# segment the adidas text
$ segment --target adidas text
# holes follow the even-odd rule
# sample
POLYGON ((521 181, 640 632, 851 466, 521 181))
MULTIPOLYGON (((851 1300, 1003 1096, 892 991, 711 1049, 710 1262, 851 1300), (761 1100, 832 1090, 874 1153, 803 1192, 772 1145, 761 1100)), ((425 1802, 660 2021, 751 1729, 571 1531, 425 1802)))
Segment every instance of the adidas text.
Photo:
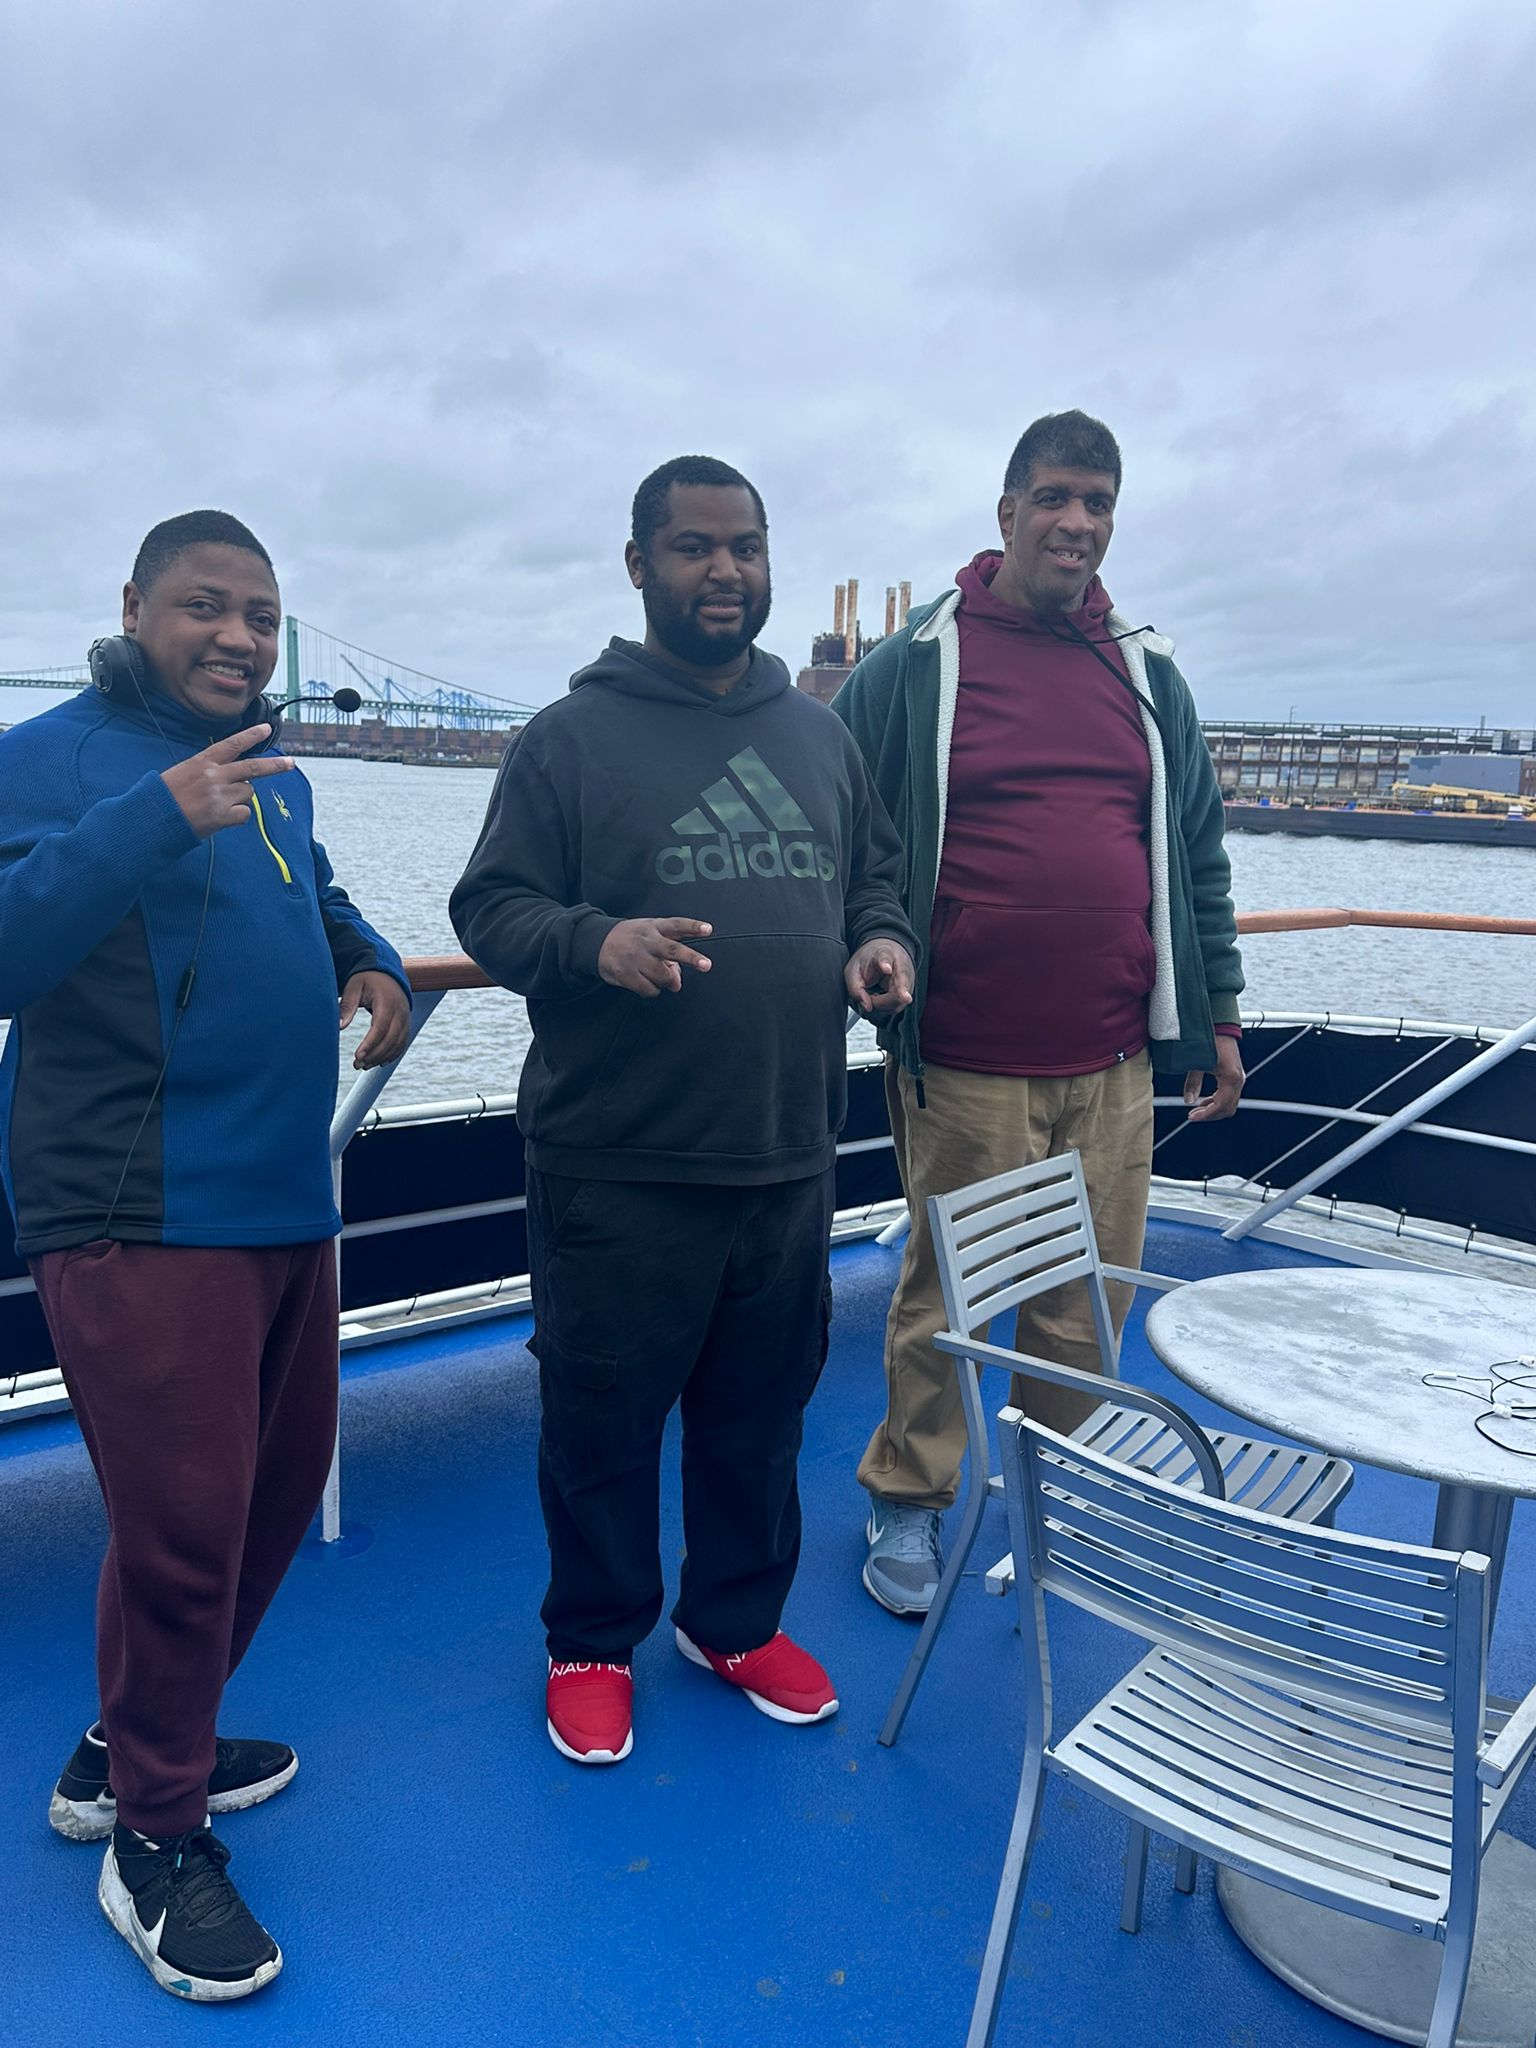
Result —
POLYGON ((697 880, 722 882, 756 877, 765 879, 788 878, 832 882, 838 873, 833 846, 804 838, 784 838, 775 831, 746 843, 723 832, 706 845, 676 844, 664 847, 656 856, 655 871, 662 883, 677 885, 697 880))

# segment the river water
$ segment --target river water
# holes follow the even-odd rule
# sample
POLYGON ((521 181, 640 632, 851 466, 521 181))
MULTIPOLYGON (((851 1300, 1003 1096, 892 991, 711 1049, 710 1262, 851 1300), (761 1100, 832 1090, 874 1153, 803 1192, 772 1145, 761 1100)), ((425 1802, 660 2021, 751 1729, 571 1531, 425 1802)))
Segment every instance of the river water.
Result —
MULTIPOLYGON (((369 917, 405 954, 443 954, 459 950, 447 913, 447 899, 475 842, 495 776, 489 772, 313 758, 304 764, 316 792, 317 820, 339 879, 369 917)), ((1414 1017, 1499 1026, 1521 1021, 1536 1010, 1536 939, 1357 928, 1267 935, 1244 940, 1248 1008, 1414 1017)), ((1340 906, 1525 916, 1536 914, 1536 851, 1233 834, 1228 841, 1239 909, 1340 906)), ((522 1000, 502 991, 462 991, 447 996, 413 1048, 391 1091, 391 1100, 418 1102, 513 1091, 529 1036, 522 1000)), ((851 1043, 873 1043, 867 1027, 859 1026, 851 1043)), ((348 1056, 362 1029, 357 1025, 344 1042, 348 1056)), ((350 1057, 342 1065, 343 1083, 351 1078, 350 1057)))
MULTIPOLYGON (((1536 939, 1357 928, 1253 936, 1244 942, 1249 1008, 1414 1017, 1492 1025, 1511 1025, 1536 1011, 1536 939)), ((491 772, 316 759, 304 764, 316 791, 317 819, 339 878, 367 914, 406 954, 456 952, 446 901, 475 841, 494 777, 491 772)), ((1536 851, 1233 834, 1228 842, 1239 909, 1339 906, 1526 916, 1536 915, 1536 851)), ((521 1000, 501 991, 450 993, 422 1034, 392 1089, 393 1099, 417 1101, 513 1090, 529 1032, 521 1000)))

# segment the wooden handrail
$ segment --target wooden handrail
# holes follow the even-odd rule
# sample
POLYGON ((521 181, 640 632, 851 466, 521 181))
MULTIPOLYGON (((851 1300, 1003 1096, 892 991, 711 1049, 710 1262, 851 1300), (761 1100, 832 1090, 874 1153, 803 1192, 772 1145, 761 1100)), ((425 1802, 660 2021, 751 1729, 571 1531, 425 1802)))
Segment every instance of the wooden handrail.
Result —
POLYGON ((1470 914, 1331 908, 1247 912, 1237 914, 1237 931, 1250 934, 1331 928, 1355 925, 1437 931, 1536 936, 1536 919, 1506 918, 1470 914))
MULTIPOLYGON (((1330 907, 1256 911, 1237 914, 1237 932, 1250 935, 1337 928, 1355 925, 1455 932, 1536 936, 1536 919, 1503 918, 1463 914, 1335 908, 1330 907)), ((495 985, 466 955, 413 956, 404 961, 413 989, 422 992, 488 988, 495 985)))
POLYGON ((1319 908, 1309 909, 1258 911, 1238 914, 1236 921, 1239 934, 1312 930, 1347 926, 1353 922, 1353 913, 1346 909, 1319 908))
MULTIPOLYGON (((1387 927, 1437 931, 1536 936, 1536 919, 1501 918, 1477 915, 1326 907, 1254 911, 1237 914, 1237 932, 1251 935, 1360 926, 1387 927)), ((414 987, 422 992, 493 986, 488 977, 463 954, 408 959, 405 963, 414 987)))
POLYGON ((441 956, 408 957, 404 962, 413 988, 420 992, 491 987, 495 985, 473 961, 463 954, 441 956))

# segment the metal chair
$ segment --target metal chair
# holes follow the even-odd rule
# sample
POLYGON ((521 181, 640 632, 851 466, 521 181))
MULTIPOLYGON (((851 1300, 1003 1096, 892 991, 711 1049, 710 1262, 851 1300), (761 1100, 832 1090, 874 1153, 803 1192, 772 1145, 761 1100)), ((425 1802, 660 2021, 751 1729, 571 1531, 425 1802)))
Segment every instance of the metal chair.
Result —
POLYGON ((1198 1855, 1352 1916, 1440 1941, 1445 1946, 1426 2048, 1452 2048, 1465 1995, 1476 1920, 1481 1856, 1536 1749, 1536 1689, 1511 1713, 1489 1700, 1485 1681, 1489 1560, 1279 1521, 1147 1476, 1007 1409, 1000 1416, 1002 1462, 1015 1554, 1028 1562, 1016 1585, 1027 1670, 1025 1760, 966 2048, 990 2048, 1039 1818, 1046 1771, 1059 1772, 1131 1821, 1120 1925, 1139 1931, 1149 1832, 1180 1845, 1179 1888, 1190 1889, 1198 1855), (1051 1740, 1048 1592, 1130 1632, 1155 1646, 1060 1742, 1051 1740))
MULTIPOLYGON (((895 1743, 971 1553, 988 1499, 1001 1496, 1001 1479, 991 1474, 989 1442, 978 1368, 1003 1367, 1017 1375, 1082 1391, 1100 1405, 1073 1433, 1074 1440, 1179 1486, 1199 1487, 1252 1509, 1300 1523, 1329 1523, 1355 1476, 1348 1461, 1235 1433, 1202 1431, 1176 1404, 1122 1381, 1104 1279, 1167 1290, 1185 1283, 1170 1278, 1101 1264, 1079 1156, 1071 1151, 929 1200, 928 1209, 949 1326, 933 1342, 955 1360, 968 1432, 967 1487, 959 1523, 936 1592, 878 1738, 885 1747, 895 1743), (1086 1283, 1103 1373, 1088 1373, 982 1340, 992 1321, 1027 1300, 1079 1277, 1086 1283), (1113 1398, 1105 1400, 1105 1379, 1115 1382, 1113 1398)), ((1005 1595, 1014 1582, 1012 1557, 1005 1557, 986 1574, 987 1591, 1005 1595)))

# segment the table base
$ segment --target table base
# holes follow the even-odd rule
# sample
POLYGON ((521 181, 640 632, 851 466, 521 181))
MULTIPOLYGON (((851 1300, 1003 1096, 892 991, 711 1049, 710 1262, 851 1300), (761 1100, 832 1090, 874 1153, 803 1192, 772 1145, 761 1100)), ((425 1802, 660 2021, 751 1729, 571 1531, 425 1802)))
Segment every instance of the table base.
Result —
MULTIPOLYGON (((1315 2003, 1361 2027, 1394 2040, 1422 2045, 1426 2039, 1443 1951, 1441 1944, 1347 1916, 1221 1868, 1216 1889, 1227 1918, 1243 1943, 1280 1978, 1315 2003)), ((1484 1856, 1477 1933, 1457 2048, 1532 2048, 1536 2011, 1536 1849, 1499 1832, 1484 1856)))

